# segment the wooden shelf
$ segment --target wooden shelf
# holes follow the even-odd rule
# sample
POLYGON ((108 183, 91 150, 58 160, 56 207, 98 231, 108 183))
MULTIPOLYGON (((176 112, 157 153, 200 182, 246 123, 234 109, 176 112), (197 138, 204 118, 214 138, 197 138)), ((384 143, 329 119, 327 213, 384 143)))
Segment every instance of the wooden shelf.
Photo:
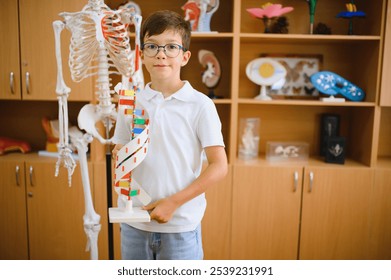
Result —
POLYGON ((216 104, 231 104, 232 102, 232 100, 230 99, 215 99, 212 101, 216 104))
POLYGON ((350 101, 342 102, 325 102, 316 100, 297 100, 299 99, 291 100, 258 100, 254 99, 240 98, 238 101, 239 104, 249 104, 270 105, 293 106, 316 106, 339 107, 368 107, 372 108, 376 106, 376 104, 372 102, 348 102, 350 101))
MULTIPOLYGON (((286 15, 289 25, 287 34, 281 34, 263 33, 263 22, 250 17, 246 9, 259 6, 256 0, 237 1, 235 8, 241 9, 236 18, 233 41, 240 44, 233 50, 233 77, 231 130, 231 161, 236 163, 237 159, 239 143, 239 119, 249 117, 259 117, 261 121, 261 136, 259 151, 264 152, 264 143, 268 140, 286 140, 299 139, 304 140, 310 144, 312 154, 317 155, 318 148, 319 128, 320 115, 326 113, 340 114, 344 128, 343 135, 347 141, 349 149, 347 157, 353 158, 353 162, 367 166, 374 166, 378 153, 378 147, 376 143, 378 134, 389 139, 389 134, 385 124, 390 114, 382 114, 386 107, 381 108, 381 120, 376 115, 379 110, 379 99, 381 87, 383 45, 385 37, 384 26, 391 23, 388 18, 386 24, 386 1, 381 0, 373 1, 371 6, 361 2, 356 4, 359 8, 365 10, 367 17, 362 21, 354 21, 355 35, 346 35, 348 22, 334 17, 345 7, 337 1, 326 1, 318 4, 315 23, 322 22, 331 27, 332 34, 328 35, 316 34, 308 34, 308 6, 305 2, 299 3, 283 0, 279 2, 282 6, 294 6, 294 10, 286 15), (253 99, 259 92, 259 86, 251 82, 244 73, 249 61, 265 55, 301 55, 305 56, 314 55, 322 57, 319 69, 336 73, 362 88, 366 94, 364 102, 324 102, 313 98, 309 99, 299 99, 288 95, 286 99, 275 99, 267 101, 253 99)), ((384 147, 384 141, 380 141, 380 153, 388 155, 391 149, 384 147)))
POLYGON ((242 42, 248 43, 252 42, 256 42, 260 40, 266 40, 272 42, 297 41, 301 43, 329 43, 344 44, 348 42, 352 42, 359 41, 357 42, 366 41, 380 41, 382 36, 364 35, 321 35, 299 34, 276 34, 254 33, 241 33, 240 36, 242 42))
POLYGON ((212 32, 208 33, 204 32, 192 32, 191 38, 196 40, 200 38, 204 39, 208 38, 212 39, 229 38, 233 38, 234 34, 231 32, 212 32))
POLYGON ((391 156, 389 157, 379 157, 377 160, 377 162, 376 167, 379 168, 388 168, 386 169, 390 168, 391 170, 391 156))

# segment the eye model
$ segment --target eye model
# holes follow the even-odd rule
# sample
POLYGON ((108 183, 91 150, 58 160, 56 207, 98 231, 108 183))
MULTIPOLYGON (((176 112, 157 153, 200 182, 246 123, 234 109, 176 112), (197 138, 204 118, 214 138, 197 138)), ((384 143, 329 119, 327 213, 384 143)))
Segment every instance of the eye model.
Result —
POLYGON ((272 59, 268 58, 258 58, 251 61, 247 64, 246 70, 246 74, 249 79, 254 83, 261 86, 260 93, 254 99, 267 100, 271 100, 271 98, 267 95, 266 90, 266 86, 271 86, 277 83, 285 83, 286 70, 284 66, 278 62, 272 59))

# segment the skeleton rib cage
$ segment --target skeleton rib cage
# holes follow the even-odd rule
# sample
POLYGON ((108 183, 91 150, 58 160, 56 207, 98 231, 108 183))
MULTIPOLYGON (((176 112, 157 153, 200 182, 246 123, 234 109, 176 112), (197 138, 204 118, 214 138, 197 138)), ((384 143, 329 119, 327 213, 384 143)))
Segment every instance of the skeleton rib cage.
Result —
POLYGON ((122 10, 118 11, 108 10, 97 16, 96 12, 84 11, 76 13, 64 13, 60 14, 65 20, 67 29, 69 29, 72 34, 70 45, 69 65, 73 81, 78 82, 87 77, 98 74, 99 65, 94 65, 94 62, 100 61, 102 55, 107 56, 107 62, 110 68, 115 70, 109 71, 109 74, 118 74, 130 77, 133 71, 132 67, 133 54, 131 50, 127 29, 129 22, 124 24, 123 20, 130 17, 130 13, 127 13, 122 10), (104 53, 98 50, 103 47, 104 53), (102 29, 96 27, 99 23, 102 29))

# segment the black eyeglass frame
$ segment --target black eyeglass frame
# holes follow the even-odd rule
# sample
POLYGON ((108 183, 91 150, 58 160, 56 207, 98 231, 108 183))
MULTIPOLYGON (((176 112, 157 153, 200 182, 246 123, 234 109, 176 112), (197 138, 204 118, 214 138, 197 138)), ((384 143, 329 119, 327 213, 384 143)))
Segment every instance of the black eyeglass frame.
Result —
POLYGON ((166 47, 170 45, 174 45, 178 47, 178 48, 184 52, 188 51, 187 50, 187 49, 180 45, 175 43, 171 43, 164 45, 160 45, 153 43, 145 43, 141 45, 141 50, 144 51, 146 45, 153 45, 157 47, 156 54, 152 56, 150 56, 146 55, 149 57, 154 57, 159 53, 160 49, 161 48, 162 48, 164 53, 167 57, 174 58, 178 56, 179 55, 179 51, 178 54, 176 56, 172 57, 168 55, 167 56, 166 47))

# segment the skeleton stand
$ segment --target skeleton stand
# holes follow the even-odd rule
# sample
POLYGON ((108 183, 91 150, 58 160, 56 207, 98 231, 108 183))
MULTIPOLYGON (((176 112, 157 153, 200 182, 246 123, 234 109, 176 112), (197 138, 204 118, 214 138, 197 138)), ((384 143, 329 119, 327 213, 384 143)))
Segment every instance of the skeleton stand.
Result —
MULTIPOLYGON (((123 9, 116 11, 111 10, 102 0, 89 0, 87 5, 80 12, 70 13, 60 13, 65 21, 55 21, 53 25, 55 34, 55 44, 58 74, 56 89, 59 105, 59 123, 60 127, 59 158, 56 164, 56 177, 62 164, 67 168, 69 185, 71 185, 71 177, 75 168, 76 164, 71 155, 68 134, 68 118, 67 99, 71 89, 67 87, 63 78, 62 67, 60 34, 65 27, 72 32, 70 50, 69 63, 72 79, 77 82, 89 76, 97 76, 96 83, 96 92, 99 103, 95 105, 89 104, 84 106, 79 113, 78 120, 79 128, 87 132, 83 135, 82 133, 71 140, 77 148, 79 155, 85 201, 84 227, 87 237, 87 248, 91 253, 91 259, 98 259, 98 249, 97 242, 100 229, 100 216, 95 212, 92 200, 88 172, 87 157, 88 145, 95 138, 101 143, 107 145, 106 161, 107 165, 107 194, 111 205, 111 191, 112 191, 110 145, 112 141, 108 136, 116 116, 115 105, 111 103, 111 95, 109 75, 114 73, 127 77, 132 77, 132 83, 138 86, 140 82, 139 59, 137 52, 139 48, 139 33, 141 22, 141 16, 135 15, 128 9, 123 9), (130 23, 135 24, 136 34, 136 55, 131 52, 127 28, 130 23), (106 130, 106 139, 100 135, 95 126, 97 122, 103 122, 106 130)), ((110 259, 112 259, 112 246, 110 246, 110 259)))

